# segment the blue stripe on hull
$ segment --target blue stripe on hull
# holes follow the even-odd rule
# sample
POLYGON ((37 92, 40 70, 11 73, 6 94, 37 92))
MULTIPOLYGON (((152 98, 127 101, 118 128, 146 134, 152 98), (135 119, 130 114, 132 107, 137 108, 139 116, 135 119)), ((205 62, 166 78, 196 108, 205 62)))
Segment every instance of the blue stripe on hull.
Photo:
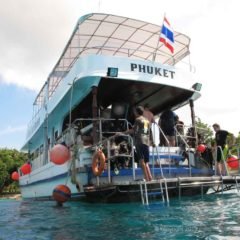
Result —
MULTIPOLYGON (((187 167, 163 167, 162 170, 163 170, 163 174, 167 177, 167 176, 170 172, 172 177, 172 175, 178 176, 178 174, 189 174, 190 169, 187 167)), ((28 184, 20 185, 21 188, 36 185, 42 183, 52 181, 61 178, 67 177, 68 173, 67 172, 63 174, 62 174, 52 177, 36 181, 28 184)), ((119 176, 117 177, 126 176, 132 176, 132 169, 122 169, 118 172, 120 173, 116 175, 114 171, 111 171, 111 176, 119 176)), ((200 169, 192 168, 191 170, 192 174, 196 175, 200 174, 212 174, 213 172, 212 170, 200 169)), ((142 170, 141 168, 137 168, 135 171, 136 175, 142 175, 142 170)), ((154 173, 157 174, 161 174, 161 172, 160 168, 156 167, 154 169, 154 173)), ((108 176, 108 172, 106 171, 102 173, 103 174, 99 177, 106 177, 108 176)), ((87 173, 83 173, 81 174, 85 174, 87 173)))
POLYGON ((68 173, 67 172, 53 177, 52 177, 40 180, 30 183, 22 185, 22 183, 20 186, 21 188, 30 186, 35 185, 41 183, 47 182, 61 178, 66 177, 67 177, 68 173))

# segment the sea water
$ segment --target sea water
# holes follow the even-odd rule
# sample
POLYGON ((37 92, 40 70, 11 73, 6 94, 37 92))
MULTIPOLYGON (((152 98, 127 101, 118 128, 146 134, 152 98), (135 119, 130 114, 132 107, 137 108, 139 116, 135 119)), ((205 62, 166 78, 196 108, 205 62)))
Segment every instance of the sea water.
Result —
POLYGON ((240 206, 240 195, 234 192, 230 194, 207 195, 203 197, 199 196, 184 198, 171 200, 169 206, 159 201, 151 202, 149 206, 143 206, 140 202, 136 203, 112 204, 93 204, 81 202, 66 202, 63 207, 57 207, 54 201, 46 201, 0 200, 0 240, 33 240, 38 239, 45 240, 69 240, 86 239, 109 240, 161 239, 240 239, 240 206))

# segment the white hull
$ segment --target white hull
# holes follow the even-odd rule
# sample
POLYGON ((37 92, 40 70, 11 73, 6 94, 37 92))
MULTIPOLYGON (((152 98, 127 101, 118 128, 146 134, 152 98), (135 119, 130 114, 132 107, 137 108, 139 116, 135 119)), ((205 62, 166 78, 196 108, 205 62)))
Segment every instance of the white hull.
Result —
MULTIPOLYGON (((19 181, 22 195, 22 198, 26 199, 29 198, 35 198, 33 199, 44 198, 51 199, 54 188, 58 185, 62 184, 67 185, 70 189, 72 194, 72 198, 78 197, 83 195, 83 190, 81 186, 79 191, 76 186, 76 184, 71 183, 71 177, 69 174, 69 169, 70 171, 72 161, 71 160, 66 163, 62 165, 56 165, 51 162, 34 170, 29 174, 20 177, 19 181)), ((90 162, 91 158, 87 152, 86 154, 82 153, 76 163, 76 167, 81 171, 76 174, 76 179, 80 186, 86 185, 88 180, 86 168, 82 166, 90 162)))
MULTIPOLYGON (((111 173, 111 178, 108 177, 108 170, 106 169, 103 174, 99 178, 95 177, 92 173, 91 167, 92 161, 92 152, 88 150, 84 150, 79 153, 78 158, 76 162, 76 170, 77 168, 76 178, 77 182, 80 187, 80 190, 78 190, 77 185, 71 182, 71 175, 70 171, 72 164, 72 160, 62 165, 56 165, 49 161, 46 165, 39 167, 31 172, 31 173, 20 177, 20 186, 23 199, 52 199, 52 195, 54 188, 58 185, 63 184, 68 186, 71 191, 72 199, 80 198, 84 196, 83 186, 90 183, 95 184, 99 183, 105 185, 111 184, 116 185, 125 185, 135 180, 144 179, 141 168, 130 169, 122 171, 118 174, 111 173)), ((157 147, 158 150, 161 156, 161 164, 169 165, 168 159, 162 157, 166 155, 167 148, 161 147, 157 147)), ((156 152, 153 152, 151 147, 151 155, 150 157, 152 162, 150 163, 158 162, 156 152), (151 156, 155 157, 153 158, 151 156)), ((171 148, 171 156, 178 156, 176 153, 178 148, 171 148)), ((155 167, 156 172, 160 177, 161 171, 160 173, 159 168, 155 167)), ((187 170, 185 174, 189 174, 187 170)), ((151 168, 152 172, 155 170, 151 168)), ((35 160, 39 162, 39 159, 35 160)), ((34 167, 34 161, 33 164, 34 167)))
MULTIPOLYGON (((103 14, 89 14, 80 19, 59 60, 34 101, 34 111, 33 118, 28 127, 27 138, 22 149, 29 153, 29 162, 32 167, 31 173, 20 177, 20 186, 23 198, 50 199, 56 186, 62 184, 70 187, 72 199, 89 194, 94 198, 100 196, 103 192, 110 195, 116 193, 111 191, 111 186, 118 190, 120 195, 127 192, 133 186, 137 187, 134 191, 140 191, 138 182, 144 178, 142 169, 134 163, 140 161, 135 153, 134 140, 129 134, 119 136, 119 132, 129 132, 134 123, 136 105, 147 105, 156 118, 167 109, 175 110, 190 103, 192 120, 194 116, 193 102, 201 96, 195 86, 200 84, 195 82, 192 73, 175 67, 176 64, 189 54, 189 47, 190 39, 185 35, 175 32, 176 44, 174 44, 175 54, 168 54, 163 44, 156 44, 161 26, 123 17, 103 14), (56 144, 64 144, 71 152, 72 159, 60 166, 50 162, 48 154, 56 144), (99 160, 97 153, 99 149, 106 156, 99 160), (96 196, 92 195, 92 186, 96 191, 96 196), (100 187, 103 191, 99 192, 100 187)), ((165 145, 163 149, 157 148, 151 163, 153 176, 145 177, 151 174, 143 166, 145 178, 149 180, 153 178, 156 182, 161 178, 175 178, 183 176, 200 175, 205 174, 198 169, 191 169, 194 164, 194 156, 191 152, 197 142, 194 134, 184 136, 176 133, 176 138, 185 146, 183 150, 188 154, 189 164, 182 164, 183 157, 180 143, 176 148, 172 147, 160 127, 156 124, 156 131, 161 131, 164 139, 159 139, 158 134, 153 134, 155 144, 165 145), (187 137, 191 140, 194 144, 188 145, 187 137)), ((195 129, 194 125, 189 129, 195 129)))

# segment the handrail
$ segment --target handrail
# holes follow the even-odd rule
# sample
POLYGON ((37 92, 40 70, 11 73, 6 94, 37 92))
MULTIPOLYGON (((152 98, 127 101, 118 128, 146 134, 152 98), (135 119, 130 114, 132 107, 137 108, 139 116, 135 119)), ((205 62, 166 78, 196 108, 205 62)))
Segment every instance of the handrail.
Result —
POLYGON ((170 146, 170 143, 165 134, 159 125, 155 122, 153 123, 157 126, 159 130, 162 134, 164 138, 165 141, 166 139, 167 145, 168 146, 170 146))
POLYGON ((187 148, 191 148, 190 147, 187 143, 184 137, 183 138, 183 134, 182 136, 177 129, 178 124, 176 124, 174 128, 176 133, 176 137, 179 136, 184 143, 187 148))
MULTIPOLYGON (((123 136, 128 137, 128 138, 130 141, 131 148, 132 150, 130 155, 124 155, 126 158, 126 156, 131 158, 132 160, 133 177, 133 180, 135 180, 135 164, 134 160, 133 143, 133 139, 130 135, 126 134, 121 134, 119 135, 114 135, 103 140, 100 140, 98 144, 96 145, 105 145, 103 144, 107 143, 107 154, 108 154, 107 158, 109 161, 107 166, 108 168, 108 179, 109 183, 111 182, 111 178, 110 173, 111 173, 110 166, 110 160, 112 157, 110 151, 110 141, 116 138, 116 137, 123 136)), ((120 153, 119 155, 115 155, 120 157, 122 156, 120 153)))
MULTIPOLYGON (((115 51, 119 49, 119 47, 109 46, 93 46, 89 47, 82 47, 82 51, 78 52, 81 54, 86 51, 94 49, 96 49, 101 50, 98 53, 94 53, 97 55, 101 55, 102 54, 101 51, 102 50, 115 51)), ((133 54, 131 54, 131 50, 133 52, 135 52, 136 50, 143 53, 155 54, 157 56, 164 56, 164 54, 158 53, 156 53, 152 51, 143 50, 138 48, 121 48, 122 50, 126 50, 126 51, 128 54, 128 58, 132 58, 133 54)), ((174 59, 174 57, 171 58, 174 59)))
MULTIPOLYGON (((217 161, 217 153, 218 149, 220 150, 223 163, 228 177, 229 175, 229 173, 228 168, 226 162, 226 158, 224 156, 223 151, 221 146, 217 146, 216 151, 215 149, 215 154, 214 158, 215 162, 215 175, 217 175, 217 166, 218 168, 217 161)), ((220 173, 221 175, 223 174, 221 173, 220 173)))
MULTIPOLYGON (((110 146, 110 142, 116 138, 116 137, 123 136, 127 137, 129 142, 131 146, 131 153, 126 155, 127 154, 121 155, 123 154, 116 155, 120 157, 123 156, 128 157, 132 159, 133 179, 134 181, 135 179, 135 174, 136 176, 135 169, 134 154, 133 143, 133 139, 130 135, 121 133, 122 134, 116 135, 114 134, 118 132, 106 132, 102 131, 102 124, 104 120, 104 122, 111 121, 125 122, 126 129, 128 130, 129 128, 130 123, 125 119, 97 118, 77 118, 79 119, 75 119, 72 124, 73 124, 74 127, 78 122, 85 121, 91 121, 91 122, 95 121, 99 121, 100 124, 99 129, 99 141, 95 144, 91 146, 91 149, 95 149, 104 146, 106 146, 107 150, 107 156, 108 162, 107 166, 108 182, 111 183, 111 178, 110 159, 114 156, 111 156, 110 146), (105 139, 102 138, 103 133, 110 133, 115 135, 108 137, 105 139)), ((86 127, 80 128, 80 132, 85 128, 88 126, 84 126, 86 127)), ((66 129, 67 130, 70 128, 66 129)))
MULTIPOLYGON (((190 147, 187 143, 183 136, 181 135, 177 129, 177 125, 178 125, 177 123, 174 128, 175 128, 176 135, 176 139, 177 141, 177 136, 179 136, 187 148, 188 150, 187 149, 188 154, 188 158, 189 158, 188 162, 189 170, 189 175, 192 176, 192 167, 190 161, 190 155, 189 157, 190 153, 190 147)), ((180 125, 182 125, 182 124, 178 124, 180 125)))
MULTIPOLYGON (((157 158, 159 158, 159 163, 161 175, 162 178, 165 178, 163 172, 161 162, 161 158, 160 160, 159 155, 157 147, 156 148, 157 158)), ((154 170, 154 164, 153 164, 152 168, 153 166, 153 170, 154 170)), ((154 159, 154 156, 153 157, 154 159)), ((153 171, 153 172, 154 172, 154 171, 153 171)))
MULTIPOLYGON (((170 168, 171 170, 170 165, 170 143, 165 134, 159 125, 155 122, 154 121, 155 126, 156 124, 160 132, 163 136, 165 141, 166 141, 168 149, 168 153, 169 165, 169 175, 170 173, 170 168)), ((161 169, 161 164, 160 167, 161 169)), ((159 140, 160 142, 160 139, 159 140)))

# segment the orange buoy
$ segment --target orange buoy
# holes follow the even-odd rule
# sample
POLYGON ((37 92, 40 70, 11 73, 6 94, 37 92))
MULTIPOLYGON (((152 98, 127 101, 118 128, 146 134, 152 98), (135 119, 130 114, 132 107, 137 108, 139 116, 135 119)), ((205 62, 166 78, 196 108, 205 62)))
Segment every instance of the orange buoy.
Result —
POLYGON ((238 169, 239 167, 239 160, 237 156, 233 155, 229 156, 227 159, 227 163, 230 168, 234 169, 238 169))
POLYGON ((16 171, 14 171, 11 175, 11 179, 15 181, 18 181, 19 179, 19 173, 16 171))
POLYGON ((92 168, 92 172, 93 172, 95 176, 100 176, 104 170, 105 166, 105 161, 106 159, 104 154, 101 150, 97 150, 94 154, 93 157, 92 168))
POLYGON ((63 164, 69 160, 70 158, 70 153, 69 149, 64 145, 62 144, 58 144, 56 145, 51 149, 50 154, 50 161, 51 161, 56 164, 59 165, 63 164))
POLYGON ((71 198, 71 190, 65 185, 58 185, 58 187, 57 185, 53 191, 53 194, 52 195, 54 200, 55 200, 59 203, 63 203, 67 201, 71 198))
POLYGON ((203 144, 201 144, 197 146, 197 151, 201 153, 202 153, 206 150, 206 146, 203 144))
POLYGON ((24 175, 29 174, 31 171, 31 164, 30 163, 26 163, 20 167, 20 169, 23 174, 24 175))

